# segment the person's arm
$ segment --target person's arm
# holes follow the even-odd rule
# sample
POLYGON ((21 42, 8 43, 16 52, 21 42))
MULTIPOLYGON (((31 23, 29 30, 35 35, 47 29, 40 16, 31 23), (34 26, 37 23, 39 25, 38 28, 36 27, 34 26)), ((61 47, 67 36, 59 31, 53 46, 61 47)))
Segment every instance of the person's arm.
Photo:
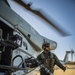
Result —
POLYGON ((66 67, 63 66, 60 62, 60 61, 54 53, 55 64, 59 67, 64 71, 66 70, 66 67))

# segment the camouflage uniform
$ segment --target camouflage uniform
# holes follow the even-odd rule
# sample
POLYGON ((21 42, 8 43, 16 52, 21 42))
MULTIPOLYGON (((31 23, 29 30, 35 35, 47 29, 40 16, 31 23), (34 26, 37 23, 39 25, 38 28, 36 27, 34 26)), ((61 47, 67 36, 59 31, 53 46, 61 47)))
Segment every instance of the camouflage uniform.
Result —
MULTIPOLYGON (((37 61, 38 59, 41 63, 42 64, 46 66, 50 71, 53 75, 54 69, 54 65, 56 65, 61 68, 61 69, 65 71, 66 69, 60 62, 56 55, 51 52, 50 51, 50 44, 49 43, 45 43, 42 45, 42 49, 45 50, 37 57, 37 61)), ((51 75, 47 72, 45 72, 47 71, 43 68, 40 69, 40 74, 43 75, 51 75)), ((39 66, 38 65, 38 63, 36 61, 34 64, 33 62, 30 66, 31 68, 39 66)), ((31 61, 30 60, 30 62, 31 62, 31 61)))
MULTIPOLYGON (((61 68, 61 69, 65 71, 66 68, 62 65, 56 55, 50 52, 46 53, 44 52, 40 54, 37 58, 37 59, 49 69, 50 69, 50 70, 53 74, 54 70, 54 65, 56 65, 61 68)), ((42 75, 50 75, 47 73, 41 68, 40 72, 41 74, 42 75)))

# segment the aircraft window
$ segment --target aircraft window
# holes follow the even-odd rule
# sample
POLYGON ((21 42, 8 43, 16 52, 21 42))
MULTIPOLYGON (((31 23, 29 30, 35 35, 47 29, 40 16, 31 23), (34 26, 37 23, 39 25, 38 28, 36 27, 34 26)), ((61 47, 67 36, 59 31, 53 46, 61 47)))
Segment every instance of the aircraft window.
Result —
POLYGON ((21 55, 19 55, 15 56, 12 60, 12 67, 14 65, 20 67, 22 65, 23 61, 23 59, 21 55), (15 62, 16 62, 19 61, 19 63, 15 64, 15 62))
POLYGON ((28 49, 27 43, 23 41, 23 45, 26 49, 27 51, 28 49))
POLYGON ((22 37, 20 37, 20 36, 16 34, 17 35, 10 36, 9 40, 10 40, 17 44, 21 47, 22 43, 22 37))

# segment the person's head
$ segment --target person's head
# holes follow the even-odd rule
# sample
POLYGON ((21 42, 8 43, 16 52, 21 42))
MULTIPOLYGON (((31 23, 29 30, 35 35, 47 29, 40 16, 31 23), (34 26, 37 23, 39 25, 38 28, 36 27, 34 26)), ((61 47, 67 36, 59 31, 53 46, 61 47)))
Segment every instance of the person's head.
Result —
POLYGON ((50 50, 50 43, 46 42, 44 44, 43 42, 42 48, 43 50, 48 51, 50 50))

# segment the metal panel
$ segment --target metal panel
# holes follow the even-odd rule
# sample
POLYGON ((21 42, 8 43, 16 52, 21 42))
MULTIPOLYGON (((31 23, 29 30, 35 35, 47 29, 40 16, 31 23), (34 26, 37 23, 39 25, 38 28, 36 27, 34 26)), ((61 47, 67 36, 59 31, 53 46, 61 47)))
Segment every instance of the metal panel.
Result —
POLYGON ((24 34, 32 43, 33 44, 35 44, 32 46, 36 46, 36 50, 38 47, 38 50, 42 50, 42 45, 44 41, 44 40, 49 42, 51 44, 49 45, 53 45, 51 46, 52 48, 50 49, 55 49, 57 45, 56 42, 53 41, 41 36, 37 31, 33 28, 22 18, 16 13, 5 4, 1 1, 0 2, 0 8, 1 12, 0 10, 0 16, 8 22, 15 27, 16 25, 16 28, 24 34), (30 35, 30 38, 27 36, 30 35))

